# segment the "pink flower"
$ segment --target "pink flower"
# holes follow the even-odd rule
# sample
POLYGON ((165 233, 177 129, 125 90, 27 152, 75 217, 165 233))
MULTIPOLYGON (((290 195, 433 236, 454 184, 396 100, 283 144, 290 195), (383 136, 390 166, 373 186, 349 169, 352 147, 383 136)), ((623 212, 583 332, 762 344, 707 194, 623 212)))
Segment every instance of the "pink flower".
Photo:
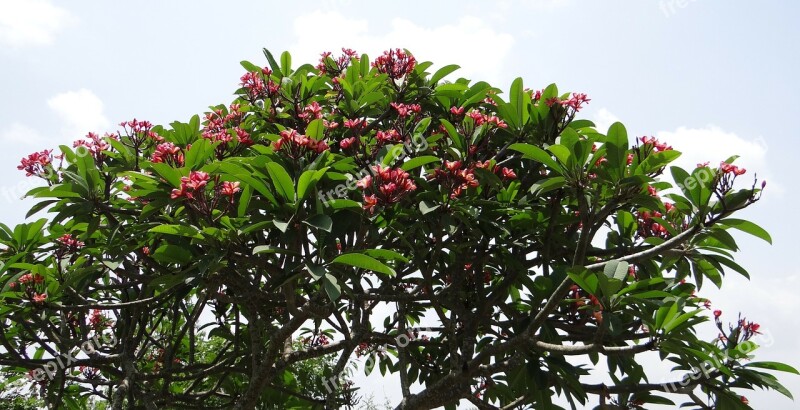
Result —
POLYGON ((402 50, 398 48, 393 50, 387 50, 373 62, 372 66, 376 68, 381 73, 387 74, 393 80, 403 79, 410 73, 411 73, 416 65, 416 61, 414 57, 402 50))
POLYGON ((158 145, 152 155, 150 160, 154 163, 166 163, 173 166, 182 167, 184 164, 184 157, 181 148, 170 142, 166 142, 158 145))
POLYGON ((502 174, 503 178, 507 179, 512 180, 517 178, 517 176, 513 170, 505 167, 503 167, 502 170, 502 174))
POLYGON ((366 176, 357 182, 356 186, 361 189, 364 190, 372 186, 372 176, 370 175, 366 175, 366 176))
POLYGON ((376 136, 377 141, 382 144, 392 142, 398 142, 402 140, 402 136, 394 128, 386 131, 381 130, 377 131, 376 136))
POLYGON ((421 113, 421 106, 418 104, 411 104, 407 105, 402 103, 391 102, 390 105, 393 108, 398 112, 398 116, 402 118, 406 117, 411 113, 421 113))
POLYGON ((580 110, 584 104, 587 104, 590 100, 585 93, 573 93, 571 97, 568 100, 560 102, 563 106, 571 108, 576 111, 580 110))
POLYGON ((346 138, 341 141, 340 142, 340 147, 345 150, 349 148, 356 142, 356 138, 354 137, 349 137, 351 138, 346 138))
POLYGON ((374 213, 374 209, 377 205, 378 204, 378 200, 376 196, 374 195, 365 195, 364 198, 364 203, 363 208, 371 213, 371 214, 374 213))
POLYGON ((180 179, 181 183, 179 189, 172 189, 170 197, 173 199, 184 197, 188 199, 194 199, 196 191, 202 194, 202 190, 207 184, 210 178, 210 177, 207 173, 200 171, 192 171, 188 177, 183 177, 180 179))
POLYGON ((303 111, 297 116, 308 122, 314 119, 318 119, 322 118, 322 109, 318 102, 315 101, 303 108, 303 111))
POLYGON ((37 293, 34 293, 33 300, 33 302, 39 304, 44 303, 47 298, 47 294, 45 293, 41 294, 37 293))
POLYGON ((356 119, 349 119, 345 120, 343 124, 345 128, 356 129, 360 129, 361 127, 362 129, 365 124, 363 120, 359 118, 354 118, 356 119))
POLYGON ((714 309, 713 314, 715 318, 719 318, 721 316, 722 312, 721 310, 715 310, 714 309))
POLYGON ((26 172, 26 176, 30 176, 35 175, 43 178, 47 173, 47 168, 51 163, 53 158, 52 154, 52 150, 44 150, 42 151, 33 153, 22 159, 20 165, 16 166, 18 170, 23 170, 26 172))
POLYGON ((460 116, 464 114, 465 108, 463 107, 458 107, 454 106, 450 108, 450 112, 454 115, 456 116, 460 116))
POLYGON ((646 137, 644 136, 639 139, 645 145, 652 146, 654 152, 661 152, 666 151, 674 149, 665 143, 660 142, 660 141, 653 137, 646 137))
POLYGON ((74 252, 73 253, 85 245, 84 243, 74 238, 72 234, 65 234, 56 240, 70 252, 74 252))
POLYGON ((736 176, 742 175, 746 173, 746 169, 735 166, 734 165, 722 162, 720 165, 720 169, 723 173, 728 174, 732 174, 736 176))
POLYGON ((232 198, 236 193, 240 191, 240 181, 232 182, 226 181, 221 184, 220 193, 223 195, 228 196, 232 198))

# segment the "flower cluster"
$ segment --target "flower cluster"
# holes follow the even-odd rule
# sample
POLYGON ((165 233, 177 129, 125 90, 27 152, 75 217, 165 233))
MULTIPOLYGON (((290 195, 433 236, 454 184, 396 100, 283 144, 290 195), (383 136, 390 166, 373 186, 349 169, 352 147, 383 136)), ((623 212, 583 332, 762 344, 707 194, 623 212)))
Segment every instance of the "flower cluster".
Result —
POLYGON ((319 119, 323 116, 322 112, 322 108, 318 102, 315 101, 303 108, 302 112, 298 114, 298 117, 302 119, 307 122, 310 122, 315 119, 319 119))
POLYGON ((173 189, 171 193, 171 198, 174 199, 184 197, 190 200, 198 196, 202 196, 203 189, 207 184, 210 178, 207 173, 200 171, 192 171, 188 177, 182 177, 180 187, 179 189, 173 189))
POLYGON ((78 240, 71 234, 65 234, 58 238, 57 241, 67 253, 75 253, 86 244, 78 240))
POLYGON ((22 158, 21 163, 17 167, 18 170, 22 170, 26 172, 26 176, 36 176, 45 178, 49 175, 52 162, 53 159, 52 150, 44 150, 30 154, 26 157, 22 158))
POLYGON ((503 120, 498 117, 494 115, 489 115, 476 110, 473 110, 466 114, 468 117, 472 118, 476 126, 480 126, 485 123, 491 125, 493 125, 499 128, 507 128, 507 124, 503 120))
POLYGON ((421 111, 421 106, 418 104, 406 104, 393 102, 389 105, 397 111, 399 118, 405 118, 412 114, 419 114, 421 111))
POLYGON ((640 137, 640 140, 644 146, 651 148, 655 152, 661 152, 666 151, 674 149, 673 148, 653 137, 648 137, 642 136, 644 137, 640 137))
POLYGON ((660 223, 652 219, 655 218, 662 218, 663 214, 658 211, 654 211, 650 212, 646 211, 636 213, 638 225, 637 235, 644 238, 653 237, 657 237, 667 239, 670 235, 668 230, 660 223))
POLYGON ((220 184, 219 193, 223 196, 229 197, 230 201, 233 202, 233 198, 236 193, 240 191, 240 181, 233 182, 225 181, 220 184))
POLYGON ((746 169, 737 167, 737 166, 723 162, 721 162, 720 165, 719 169, 722 173, 727 174, 733 174, 734 176, 738 176, 742 175, 746 173, 746 169))
POLYGON ((280 139, 273 143, 273 149, 276 151, 283 151, 290 157, 294 159, 300 158, 311 152, 318 154, 330 149, 325 141, 321 140, 316 140, 307 136, 300 134, 294 129, 287 129, 280 132, 280 139))
MULTIPOLYGON (((110 146, 105 140, 95 133, 89 132, 84 140, 78 140, 74 141, 73 146, 74 148, 85 149, 95 160, 97 164, 100 164, 105 157, 103 151, 109 150, 110 146)), ((108 134, 104 137, 116 139, 119 137, 108 134)), ((79 156, 81 153, 79 150, 79 156)))
POLYGON ((335 77, 341 74, 349 65, 352 59, 359 60, 359 57, 356 51, 348 48, 342 48, 343 54, 336 58, 331 57, 332 53, 328 51, 321 53, 321 57, 319 63, 316 67, 319 71, 321 75, 329 74, 330 76, 335 77))
POLYGON ((109 320, 102 313, 99 309, 93 309, 88 319, 89 324, 92 329, 96 330, 107 327, 109 324, 109 320))
POLYGON ((10 282, 8 285, 11 290, 17 290, 18 283, 20 287, 20 290, 24 292, 29 300, 36 304, 41 304, 45 302, 47 298, 47 293, 38 293, 38 289, 44 289, 45 277, 37 273, 33 274, 27 273, 20 276, 18 280, 10 282))
POLYGON ((300 342, 309 347, 314 347, 325 346, 330 343, 330 339, 324 334, 319 334, 321 335, 316 335, 308 337, 303 338, 300 342))
POLYGON ((260 73, 254 72, 246 72, 240 79, 242 88, 244 88, 250 101, 260 100, 276 94, 281 87, 270 79, 272 72, 268 67, 263 67, 260 73))
MULTIPOLYGON (((479 186, 479 182, 475 176, 474 171, 474 167, 464 167, 461 161, 444 161, 444 168, 439 168, 434 171, 434 178, 437 179, 449 194, 449 199, 454 199, 460 196, 466 190, 471 187, 475 187, 479 186)), ((511 174, 506 171, 507 174, 510 178, 511 174)), ((482 168, 484 164, 479 164, 482 168)))
POLYGON ((390 129, 385 131, 381 130, 377 131, 376 135, 376 139, 379 145, 382 145, 387 143, 398 142, 402 142, 403 136, 395 129, 390 129))
POLYGON ((575 111, 580 111, 583 105, 588 103, 592 99, 589 99, 585 93, 572 93, 572 96, 568 99, 561 102, 562 106, 566 107, 571 108, 575 111))
POLYGON ((347 150, 351 147, 355 146, 359 140, 355 137, 351 137, 343 139, 342 139, 339 144, 340 148, 343 150, 347 150))
POLYGON ((184 164, 184 154, 181 148, 170 142, 166 142, 158 145, 150 158, 151 162, 156 163, 165 163, 174 167, 182 167, 184 164))
POLYGON ((163 137, 152 131, 153 125, 148 121, 140 121, 134 118, 133 120, 121 122, 119 125, 122 127, 126 134, 131 140, 133 146, 138 148, 143 142, 149 138, 157 142, 163 142, 163 137))
POLYGON ((376 58, 372 65, 381 73, 387 74, 393 80, 402 80, 412 71, 416 65, 416 61, 413 56, 398 48, 397 49, 385 51, 382 56, 376 58))
POLYGON ((357 182, 356 186, 364 192, 364 203, 363 208, 374 214, 376 206, 384 206, 396 203, 412 192, 417 188, 407 172, 400 169, 394 169, 375 164, 372 169, 374 175, 368 175, 357 182), (371 195, 366 193, 371 191, 371 195))
POLYGON ((253 145, 253 141, 248 132, 241 128, 241 124, 244 117, 244 113, 240 111, 241 107, 239 104, 231 104, 227 113, 220 109, 218 109, 213 112, 206 113, 206 124, 201 134, 203 138, 207 139, 213 142, 219 142, 223 143, 222 149, 224 150, 226 144, 232 141, 234 136, 236 136, 238 143, 245 146, 253 145))

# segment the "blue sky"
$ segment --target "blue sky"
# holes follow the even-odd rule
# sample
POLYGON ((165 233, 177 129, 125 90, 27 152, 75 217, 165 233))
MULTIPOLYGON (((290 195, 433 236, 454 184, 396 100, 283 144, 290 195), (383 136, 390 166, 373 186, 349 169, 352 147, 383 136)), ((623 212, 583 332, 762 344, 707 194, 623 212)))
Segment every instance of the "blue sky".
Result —
MULTIPOLYGON (((583 116, 606 126, 617 119, 625 123, 630 134, 659 136, 684 153, 682 164, 721 160, 738 153, 747 170, 769 180, 764 200, 744 214, 773 233, 773 246, 742 236, 740 261, 753 273, 751 282, 731 274, 721 292, 705 287, 702 292, 731 318, 740 311, 769 331, 773 342, 759 350, 759 360, 787 360, 797 367, 800 300, 795 289, 800 287, 796 237, 800 223, 792 210, 798 201, 793 128, 800 112, 798 62, 800 3, 787 1, 762 2, 697 0, 647 1, 635 0, 583 1, 573 0, 423 1, 388 2, 343 0, 281 2, 229 1, 148 1, 125 3, 96 1, 0 0, 0 165, 0 220, 8 225, 21 222, 30 203, 18 199, 34 184, 15 168, 24 154, 77 140, 89 131, 113 131, 116 123, 135 117, 161 123, 186 119, 210 106, 230 101, 243 71, 238 62, 245 59, 264 65, 261 48, 292 52, 295 62, 315 62, 321 51, 350 47, 373 56, 390 47, 406 47, 420 60, 462 65, 461 76, 487 80, 505 89, 516 76, 524 77, 526 86, 537 89, 555 81, 562 89, 589 93, 592 100, 583 116)), ((773 393, 765 394, 746 393, 754 407, 792 408, 795 404, 773 393)), ((393 397, 395 392, 375 380, 365 380, 365 389, 393 397)), ((794 393, 800 393, 800 376, 783 378, 794 393)))

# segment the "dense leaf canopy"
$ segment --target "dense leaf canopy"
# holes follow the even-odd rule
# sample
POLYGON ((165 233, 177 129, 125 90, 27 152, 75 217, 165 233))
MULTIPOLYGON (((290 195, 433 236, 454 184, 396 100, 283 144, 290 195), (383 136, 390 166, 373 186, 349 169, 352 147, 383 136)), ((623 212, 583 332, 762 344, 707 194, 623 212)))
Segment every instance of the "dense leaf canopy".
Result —
POLYGON ((469 402, 480 409, 577 407, 644 408, 654 404, 687 403, 690 408, 750 408, 739 390, 762 386, 789 394, 767 370, 797 372, 784 364, 752 361, 760 326, 741 318, 728 325, 696 291, 704 284, 720 285, 725 272, 748 273, 733 261, 734 229, 771 241, 764 229, 733 215, 758 201, 763 187, 728 160, 716 167, 701 163, 692 171, 668 165, 681 154, 653 137, 630 138, 620 122, 603 131, 576 116, 589 100, 585 94, 559 92, 554 84, 537 92, 516 79, 506 93, 484 82, 445 79, 459 67, 452 65, 436 69, 398 48, 373 59, 346 49, 339 57, 326 52, 318 65, 293 66, 288 52, 276 59, 266 49, 267 67, 241 62, 246 72, 232 104, 215 106, 204 116, 163 126, 136 119, 122 123, 120 131, 29 155, 18 168, 44 183, 27 194, 39 200, 28 215, 48 211, 48 217, 11 228, 0 225, 0 362, 7 386, 33 385, 50 404, 78 409, 98 400, 113 408, 334 408, 358 406, 359 395, 351 380, 354 361, 365 372, 378 371, 398 380, 403 400, 392 404, 399 409, 424 409, 469 402), (655 381, 638 357, 649 352, 672 364, 685 379, 655 381), (605 384, 591 384, 586 377, 601 360, 608 369, 605 384), (707 341, 698 335, 701 327, 720 335, 707 341))

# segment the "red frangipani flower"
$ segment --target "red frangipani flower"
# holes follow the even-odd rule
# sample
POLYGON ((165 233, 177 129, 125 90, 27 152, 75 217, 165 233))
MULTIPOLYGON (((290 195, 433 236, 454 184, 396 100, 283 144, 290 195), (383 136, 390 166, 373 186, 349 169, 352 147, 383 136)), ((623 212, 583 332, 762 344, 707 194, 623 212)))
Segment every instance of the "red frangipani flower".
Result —
POLYGON ((240 182, 236 181, 237 182, 230 182, 226 181, 222 183, 220 189, 220 194, 225 196, 229 196, 233 201, 233 196, 240 191, 240 182))
POLYGON ((474 166, 466 168, 462 168, 462 161, 445 161, 443 168, 436 169, 434 172, 434 178, 440 181, 441 185, 449 192, 449 198, 454 199, 461 195, 466 190, 471 187, 475 187, 479 186, 479 182, 474 174, 474 166))
POLYGON ((17 169, 26 171, 26 176, 34 176, 44 177, 48 174, 48 170, 51 165, 53 157, 52 150, 44 150, 39 152, 35 152, 22 159, 20 165, 17 166, 17 169))
POLYGON ((157 146, 150 159, 154 163, 165 163, 177 167, 182 167, 184 164, 184 155, 181 148, 170 142, 165 142, 157 146))
POLYGON ((364 197, 364 208, 374 214, 374 208, 379 205, 382 206, 390 205, 398 202, 412 192, 417 188, 407 172, 400 169, 394 169, 378 165, 372 166, 373 175, 368 175, 357 182, 356 186, 365 192, 364 197), (367 194, 368 191, 373 194, 367 194))
POLYGON ((387 74, 393 80, 400 80, 405 78, 413 70, 416 65, 416 61, 414 57, 402 50, 398 48, 397 49, 385 51, 382 56, 379 56, 372 64, 379 72, 387 74))
POLYGON ((288 156, 294 159, 297 159, 309 153, 314 153, 319 154, 329 149, 329 147, 325 141, 313 139, 298 133, 295 129, 287 129, 280 132, 280 139, 272 144, 275 151, 281 151, 287 153, 288 156))
POLYGON ((202 190, 207 184, 210 178, 207 173, 200 171, 192 171, 188 177, 181 177, 181 184, 179 189, 173 189, 171 193, 171 198, 174 199, 184 197, 191 200, 195 198, 198 194, 202 194, 202 190))

